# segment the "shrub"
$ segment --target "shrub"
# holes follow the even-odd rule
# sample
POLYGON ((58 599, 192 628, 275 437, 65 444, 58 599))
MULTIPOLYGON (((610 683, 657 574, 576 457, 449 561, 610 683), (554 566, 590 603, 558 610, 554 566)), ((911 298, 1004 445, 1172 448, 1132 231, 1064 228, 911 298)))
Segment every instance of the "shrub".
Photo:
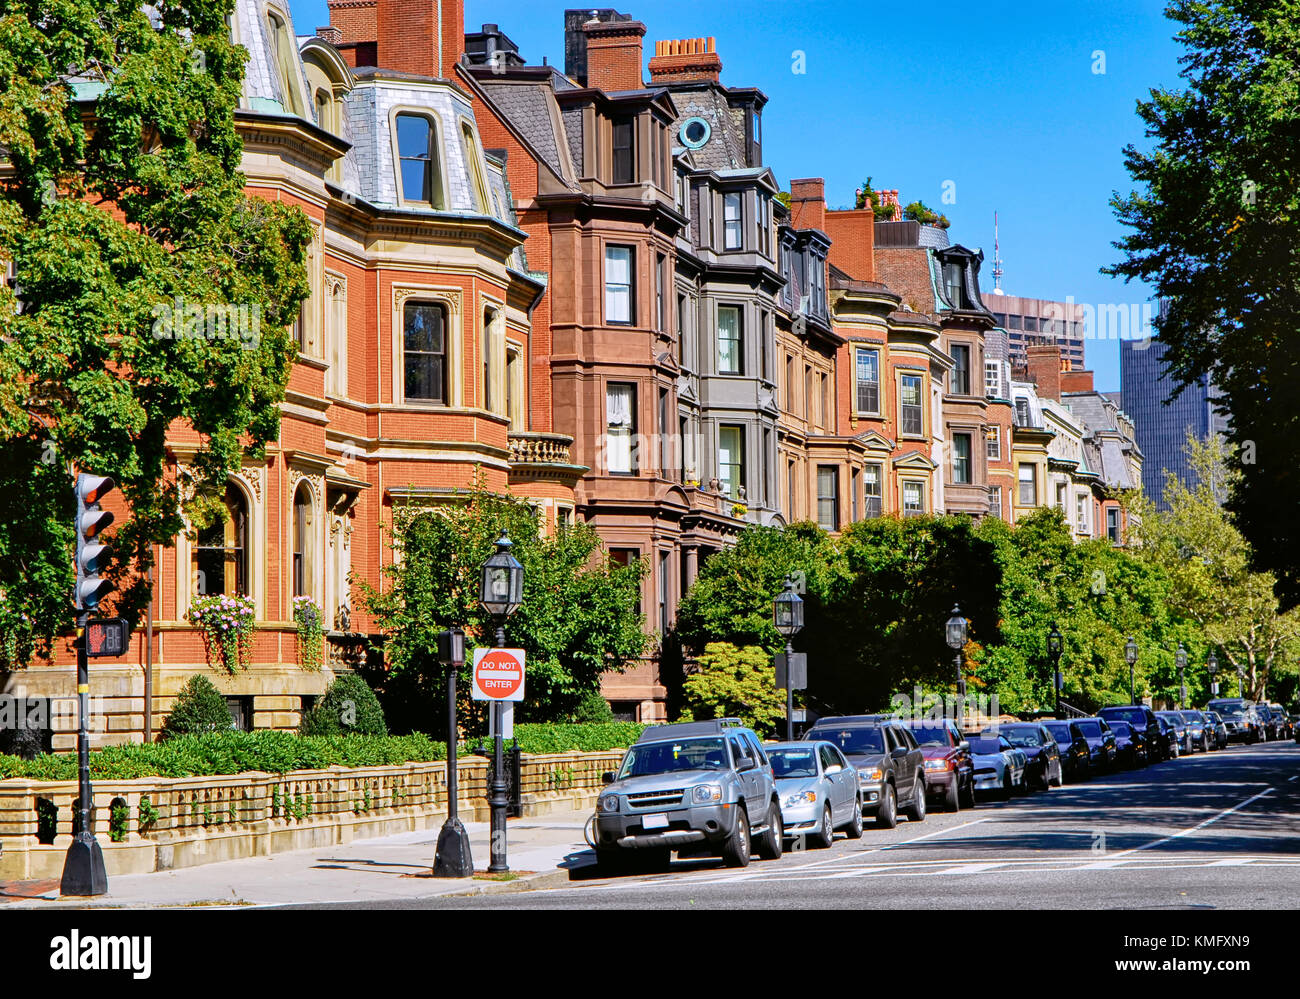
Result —
POLYGON ((775 687, 772 660, 763 648, 755 646, 738 647, 726 642, 713 642, 708 644, 698 660, 698 669, 686 679, 683 689, 686 708, 693 716, 702 719, 735 716, 761 734, 769 734, 776 731, 785 711, 783 692, 775 687))
POLYGON ((339 735, 351 733, 386 737, 388 731, 382 707, 373 691, 363 678, 355 674, 345 674, 336 678, 319 701, 303 718, 300 725, 300 734, 307 736, 339 735))
POLYGON ((593 691, 584 698, 572 714, 571 721, 575 723, 596 723, 607 724, 615 721, 613 712, 607 700, 597 691, 593 691))
POLYGON ((515 725, 515 737, 522 752, 530 754, 545 754, 575 751, 596 752, 632 746, 646 725, 634 722, 611 722, 591 724, 523 723, 515 725))
POLYGON ((229 730, 232 724, 231 716, 224 697, 206 676, 197 673, 187 681, 166 720, 163 730, 164 739, 182 735, 208 733, 229 730))

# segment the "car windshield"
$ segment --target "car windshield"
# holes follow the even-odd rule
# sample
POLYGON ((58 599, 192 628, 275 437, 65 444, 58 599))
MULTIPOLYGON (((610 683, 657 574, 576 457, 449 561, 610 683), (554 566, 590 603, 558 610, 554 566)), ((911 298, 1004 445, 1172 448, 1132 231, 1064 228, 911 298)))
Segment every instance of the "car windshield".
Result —
POLYGON ((912 728, 912 732, 920 746, 941 746, 946 747, 951 745, 949 732, 945 727, 917 726, 912 728))
POLYGON ((817 729, 814 734, 818 738, 830 742, 849 755, 879 754, 884 752, 884 739, 882 730, 877 727, 855 727, 840 729, 817 729))
POLYGON ((1114 719, 1121 719, 1125 721, 1134 723, 1143 722, 1145 717, 1143 710, 1139 708, 1117 708, 1113 709, 1105 709, 1101 715, 1114 724, 1114 719))
POLYGON ((972 753, 979 755, 993 755, 1003 751, 998 739, 994 738, 976 738, 969 740, 972 753))
POLYGON ((1199 712, 1189 711, 1181 712, 1183 718, 1187 721, 1192 723, 1199 722, 1202 720, 1199 712))
POLYGON ((1056 725, 1048 725, 1047 728, 1057 742, 1068 745, 1073 741, 1073 737, 1067 724, 1058 724, 1056 725))
POLYGON ((1240 704, 1224 704, 1215 706, 1215 710, 1222 716, 1233 718, 1238 718, 1244 716, 1245 712, 1244 706, 1240 704))
POLYGON ((1114 720, 1109 723, 1113 732, 1117 735, 1128 736, 1131 730, 1127 722, 1114 720))
POLYGON ((1025 729, 1003 728, 1002 734, 1013 746, 1022 747, 1037 747, 1041 745, 1041 737, 1037 729, 1025 729))
POLYGON ((619 779, 647 776, 699 769, 721 770, 728 768, 729 760, 724 738, 719 737, 675 740, 635 746, 630 750, 618 775, 619 779))
POLYGON ((1080 730, 1086 738, 1100 738, 1102 734, 1100 723, 1096 721, 1081 721, 1077 723, 1080 730))
POLYGON ((768 755, 776 778, 801 778, 816 777, 818 773, 815 751, 809 747, 802 749, 774 749, 769 751, 768 755))
POLYGON ((1159 716, 1176 726, 1183 725, 1184 721, 1180 713, 1174 712, 1161 712, 1159 716))

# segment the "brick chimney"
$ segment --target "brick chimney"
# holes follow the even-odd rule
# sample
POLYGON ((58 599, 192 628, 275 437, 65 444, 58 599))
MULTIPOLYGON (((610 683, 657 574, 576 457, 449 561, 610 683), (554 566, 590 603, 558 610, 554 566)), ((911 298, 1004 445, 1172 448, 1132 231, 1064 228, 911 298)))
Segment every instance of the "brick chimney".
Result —
POLYGON ((317 37, 332 45, 337 45, 343 42, 343 33, 341 29, 333 26, 328 25, 317 27, 315 33, 317 37))
POLYGON ((1061 376, 1061 391, 1065 393, 1076 392, 1090 392, 1094 390, 1094 371, 1082 369, 1072 370, 1063 370, 1061 376))
POLYGON ((655 44, 655 54, 650 60, 648 66, 651 83, 662 83, 680 81, 704 81, 719 82, 722 65, 720 57, 715 50, 715 37, 658 41, 655 44))
POLYGON ((823 230, 832 240, 829 256, 830 262, 851 277, 858 280, 875 281, 874 252, 874 215, 868 206, 863 209, 826 211, 823 230))
POLYGON ((586 42, 586 86, 610 92, 642 89, 642 40, 646 31, 645 25, 638 21, 603 21, 591 20, 582 25, 586 42))
MULTIPOLYGON (((382 69, 444 79, 450 78, 464 51, 464 0, 378 0, 375 22, 376 64, 382 69)), ((334 5, 331 5, 331 24, 335 23, 334 5)), ((337 3, 338 8, 349 7, 347 3, 337 3)))
POLYGON ((796 229, 816 229, 825 231, 826 215, 824 192, 824 181, 821 177, 809 179, 792 179, 790 191, 790 226, 796 229))
POLYGON ((328 4, 330 26, 338 30, 341 34, 339 41, 331 43, 337 45, 341 44, 354 45, 360 43, 374 43, 377 37, 377 0, 331 0, 328 4))
POLYGON ((1060 347, 1052 345, 1033 345, 1026 348, 1028 374, 1030 380, 1036 384, 1038 396, 1060 402, 1063 377, 1063 362, 1060 347))

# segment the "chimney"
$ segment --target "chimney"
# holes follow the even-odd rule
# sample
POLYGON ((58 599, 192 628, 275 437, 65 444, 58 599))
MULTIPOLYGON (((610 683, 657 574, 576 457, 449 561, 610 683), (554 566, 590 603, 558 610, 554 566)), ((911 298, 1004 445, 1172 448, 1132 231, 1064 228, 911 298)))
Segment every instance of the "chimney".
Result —
POLYGON ((1050 345, 1031 345, 1026 348, 1028 375, 1037 387, 1037 392, 1040 397, 1049 398, 1059 403, 1061 399, 1063 362, 1059 346, 1050 345))
POLYGON ((650 60, 648 66, 651 83, 662 83, 682 81, 702 81, 719 82, 722 63, 715 49, 715 37, 661 41, 655 42, 655 54, 650 60))
POLYGON ((874 216, 871 208, 825 211, 824 231, 832 240, 829 256, 830 262, 852 278, 858 280, 875 281, 874 256, 874 216))
POLYGON ((590 20, 583 25, 586 47, 587 75, 586 86, 610 92, 642 89, 642 40, 647 28, 639 21, 608 21, 590 20))
POLYGON ((376 34, 378 67, 382 69, 444 79, 450 79, 464 51, 464 0, 377 0, 376 34))
POLYGON ((1063 393, 1082 392, 1092 392, 1094 388, 1094 372, 1086 369, 1062 370, 1061 381, 1061 389, 1063 393))
POLYGON ((328 5, 330 26, 341 33, 340 41, 331 44, 373 44, 377 37, 377 0, 329 0, 328 5))
POLYGON ((792 229, 816 229, 825 231, 826 217, 824 194, 824 181, 821 177, 811 179, 791 179, 790 222, 792 229))
POLYGON ((341 29, 337 27, 327 25, 323 26, 317 27, 315 32, 316 36, 331 45, 336 46, 343 42, 343 33, 341 29))

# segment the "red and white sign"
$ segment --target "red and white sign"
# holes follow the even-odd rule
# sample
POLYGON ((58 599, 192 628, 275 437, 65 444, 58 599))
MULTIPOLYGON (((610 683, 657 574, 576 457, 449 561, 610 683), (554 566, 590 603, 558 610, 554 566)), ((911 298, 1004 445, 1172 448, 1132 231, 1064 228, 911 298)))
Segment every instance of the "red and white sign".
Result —
POLYGON ((523 649, 491 649, 479 648, 474 651, 473 666, 472 698, 478 700, 521 701, 524 696, 525 654, 523 649))

